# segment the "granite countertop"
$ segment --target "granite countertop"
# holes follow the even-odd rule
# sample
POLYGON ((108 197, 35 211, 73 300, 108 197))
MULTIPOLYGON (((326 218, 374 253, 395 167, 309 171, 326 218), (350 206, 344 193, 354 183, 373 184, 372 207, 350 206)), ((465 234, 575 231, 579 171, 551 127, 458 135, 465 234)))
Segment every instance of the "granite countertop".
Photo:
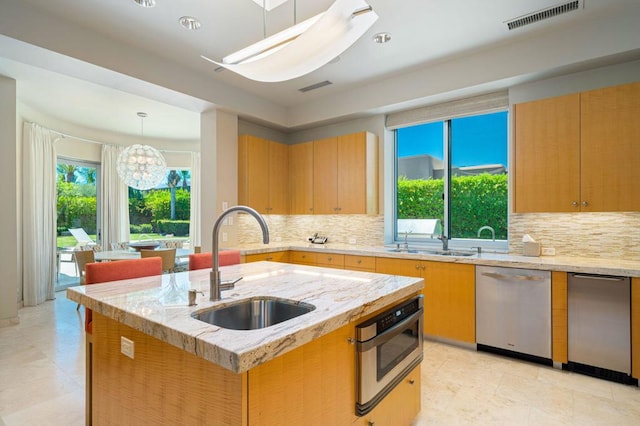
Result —
POLYGON ((115 282, 74 287, 67 289, 67 297, 99 313, 237 373, 242 373, 362 317, 379 310, 420 291, 423 286, 423 279, 271 262, 254 262, 221 268, 223 280, 243 277, 232 290, 222 291, 222 301, 209 302, 209 270, 200 270, 115 282), (239 300, 256 296, 267 296, 294 300, 312 304, 316 309, 293 319, 262 329, 245 331, 225 329, 194 319, 191 314, 215 306, 223 306, 239 300), (204 295, 198 294, 196 306, 188 306, 188 293, 190 289, 202 291, 204 295))
POLYGON ((479 255, 475 254, 471 256, 446 256, 422 253, 401 253, 389 251, 390 247, 373 247, 334 243, 329 243, 324 245, 296 242, 279 242, 266 245, 258 244, 244 244, 238 247, 245 255, 287 250, 292 250, 341 254, 424 260, 447 262, 544 270, 585 273, 634 277, 640 277, 640 261, 580 256, 546 256, 534 257, 514 255, 502 253, 483 252, 479 255))

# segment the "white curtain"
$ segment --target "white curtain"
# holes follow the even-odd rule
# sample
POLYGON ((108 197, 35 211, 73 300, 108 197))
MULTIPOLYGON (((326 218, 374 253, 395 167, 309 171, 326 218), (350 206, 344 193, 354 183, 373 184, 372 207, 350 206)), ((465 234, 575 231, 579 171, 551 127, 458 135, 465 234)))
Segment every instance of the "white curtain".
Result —
POLYGON ((22 179, 23 207, 23 239, 22 243, 23 273, 23 302, 25 306, 34 306, 55 298, 56 254, 56 222, 57 218, 56 201, 56 153, 54 145, 55 138, 52 132, 34 123, 23 123, 23 175, 22 179))
POLYGON ((201 197, 200 193, 201 189, 200 172, 200 153, 195 153, 191 152, 191 181, 190 204, 190 227, 189 232, 191 244, 191 248, 197 246, 201 246, 201 197))
POLYGON ((103 145, 102 150, 101 161, 102 167, 100 191, 102 204, 101 211, 101 244, 105 250, 110 250, 111 243, 130 241, 130 230, 128 199, 128 187, 122 181, 118 175, 116 168, 118 155, 124 148, 119 146, 103 145))

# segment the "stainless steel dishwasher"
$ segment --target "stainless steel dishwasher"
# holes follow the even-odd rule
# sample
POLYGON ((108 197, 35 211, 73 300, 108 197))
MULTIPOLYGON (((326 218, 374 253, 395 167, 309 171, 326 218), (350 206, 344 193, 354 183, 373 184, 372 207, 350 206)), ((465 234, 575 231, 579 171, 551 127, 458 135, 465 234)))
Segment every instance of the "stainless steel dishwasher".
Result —
POLYGON ((551 272, 546 271, 498 267, 476 266, 476 332, 477 348, 512 356, 516 356, 551 365, 551 272))
POLYGON ((630 280, 628 277, 601 276, 577 273, 570 273, 568 279, 568 369, 598 377, 630 384, 631 362, 630 280))

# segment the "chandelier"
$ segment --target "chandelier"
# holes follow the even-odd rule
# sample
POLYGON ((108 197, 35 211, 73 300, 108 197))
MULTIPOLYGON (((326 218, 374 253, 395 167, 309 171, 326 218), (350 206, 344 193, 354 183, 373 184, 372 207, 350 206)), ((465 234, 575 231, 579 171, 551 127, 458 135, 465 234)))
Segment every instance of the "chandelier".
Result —
MULTIPOLYGON (((156 149, 148 145, 139 144, 135 144, 124 149, 118 156, 116 169, 118 174, 122 180, 127 186, 140 190, 147 190, 156 187, 165 177, 166 162, 162 154, 156 149)), ((141 136, 143 136, 143 122, 147 114, 143 112, 136 113, 141 119, 141 136)))

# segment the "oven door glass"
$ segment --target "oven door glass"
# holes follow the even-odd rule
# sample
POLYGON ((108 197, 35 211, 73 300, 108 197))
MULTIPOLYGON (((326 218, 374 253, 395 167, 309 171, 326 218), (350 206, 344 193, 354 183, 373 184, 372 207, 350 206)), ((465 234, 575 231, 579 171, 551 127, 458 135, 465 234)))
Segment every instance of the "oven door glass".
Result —
POLYGON ((418 321, 411 321, 398 333, 385 342, 380 344, 376 347, 377 353, 377 380, 379 381, 400 362, 405 358, 419 346, 419 328, 418 321))

